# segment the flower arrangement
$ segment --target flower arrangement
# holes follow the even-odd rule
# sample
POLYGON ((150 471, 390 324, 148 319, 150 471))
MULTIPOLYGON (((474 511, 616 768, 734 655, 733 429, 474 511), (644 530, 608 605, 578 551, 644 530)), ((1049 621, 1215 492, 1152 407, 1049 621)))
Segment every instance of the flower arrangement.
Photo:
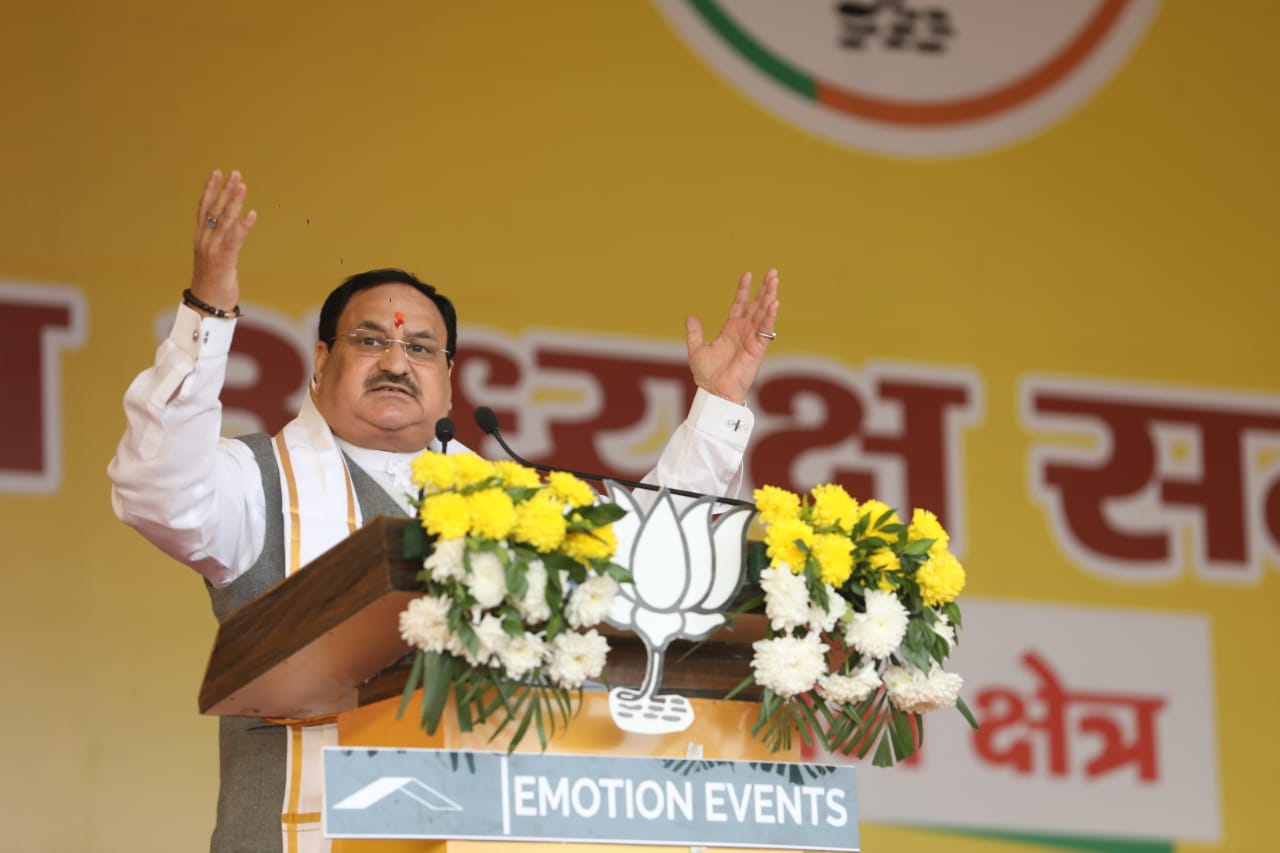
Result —
POLYGON ((569 473, 551 473, 544 482, 536 470, 508 461, 489 462, 471 453, 448 455, 426 451, 411 463, 419 524, 406 527, 405 558, 422 561, 423 596, 412 600, 400 617, 400 634, 416 651, 399 711, 402 716, 415 689, 423 687, 421 726, 434 734, 449 696, 454 695, 460 729, 467 731, 489 719, 496 723, 494 738, 514 724, 508 747, 513 750, 532 728, 543 746, 580 706, 584 681, 600 677, 608 654, 608 642, 593 627, 608 614, 619 584, 631 580, 626 571, 610 561, 617 545, 611 524, 625 513, 614 503, 598 503, 598 493, 569 473))
POLYGON ((827 749, 864 757, 874 747, 873 764, 884 767, 911 756, 923 738, 923 713, 955 705, 975 729, 978 723, 959 695, 962 677, 942 669, 961 629, 961 613, 955 600, 965 585, 964 569, 948 548, 949 536, 932 513, 917 508, 908 524, 901 521, 894 510, 876 499, 859 503, 838 485, 821 485, 804 497, 769 485, 755 491, 759 521, 766 526, 763 566, 758 577, 769 627, 767 637, 754 643, 753 672, 733 693, 754 683, 762 688, 761 710, 753 731, 776 750, 789 747, 796 731, 807 744, 816 736, 827 749))

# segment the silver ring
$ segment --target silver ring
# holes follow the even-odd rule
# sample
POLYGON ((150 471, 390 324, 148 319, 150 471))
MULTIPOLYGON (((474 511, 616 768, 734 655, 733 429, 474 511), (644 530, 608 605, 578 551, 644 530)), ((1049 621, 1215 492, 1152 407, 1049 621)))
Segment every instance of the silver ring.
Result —
POLYGON ((212 216, 207 216, 205 222, 206 227, 211 229, 216 228, 218 224, 218 220, 212 216))
POLYGON ((774 340, 777 336, 777 332, 769 332, 761 331, 757 330, 756 334, 761 337, 770 340, 774 340))

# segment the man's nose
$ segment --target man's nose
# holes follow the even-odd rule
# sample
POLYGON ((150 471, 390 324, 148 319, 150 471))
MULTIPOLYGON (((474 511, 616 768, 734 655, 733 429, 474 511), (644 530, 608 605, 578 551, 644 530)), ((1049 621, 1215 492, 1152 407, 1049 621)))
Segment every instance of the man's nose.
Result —
POLYGON ((404 374, 409 372, 409 362, 404 345, 398 342, 389 342, 379 360, 379 366, 391 373, 404 374))

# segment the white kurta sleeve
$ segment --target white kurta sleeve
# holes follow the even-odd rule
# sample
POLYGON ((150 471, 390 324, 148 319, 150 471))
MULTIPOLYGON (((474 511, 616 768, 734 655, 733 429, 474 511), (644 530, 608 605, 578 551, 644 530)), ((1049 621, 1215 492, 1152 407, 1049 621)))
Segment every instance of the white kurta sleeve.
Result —
POLYGON ((107 469, 112 484, 112 505, 116 515, 169 555, 195 569, 217 586, 226 585, 254 564, 263 548, 265 505, 260 472, 249 448, 243 442, 221 438, 221 395, 235 320, 210 317, 180 306, 170 335, 160 344, 154 365, 136 378, 125 395, 126 430, 107 469))
POLYGON ((718 496, 738 497, 744 481, 743 457, 754 423, 754 417, 749 409, 698 388, 688 415, 676 430, 664 449, 653 472, 646 476, 645 482, 718 496))

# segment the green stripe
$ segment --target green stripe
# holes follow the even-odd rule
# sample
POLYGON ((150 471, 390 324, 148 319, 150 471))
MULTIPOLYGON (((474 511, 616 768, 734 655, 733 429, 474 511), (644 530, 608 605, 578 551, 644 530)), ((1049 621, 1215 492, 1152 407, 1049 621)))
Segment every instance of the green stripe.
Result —
POLYGON ((715 31, 747 60, 782 85, 811 100, 816 99, 816 83, 814 79, 767 49, 741 28, 712 0, 689 0, 689 4, 715 31))

